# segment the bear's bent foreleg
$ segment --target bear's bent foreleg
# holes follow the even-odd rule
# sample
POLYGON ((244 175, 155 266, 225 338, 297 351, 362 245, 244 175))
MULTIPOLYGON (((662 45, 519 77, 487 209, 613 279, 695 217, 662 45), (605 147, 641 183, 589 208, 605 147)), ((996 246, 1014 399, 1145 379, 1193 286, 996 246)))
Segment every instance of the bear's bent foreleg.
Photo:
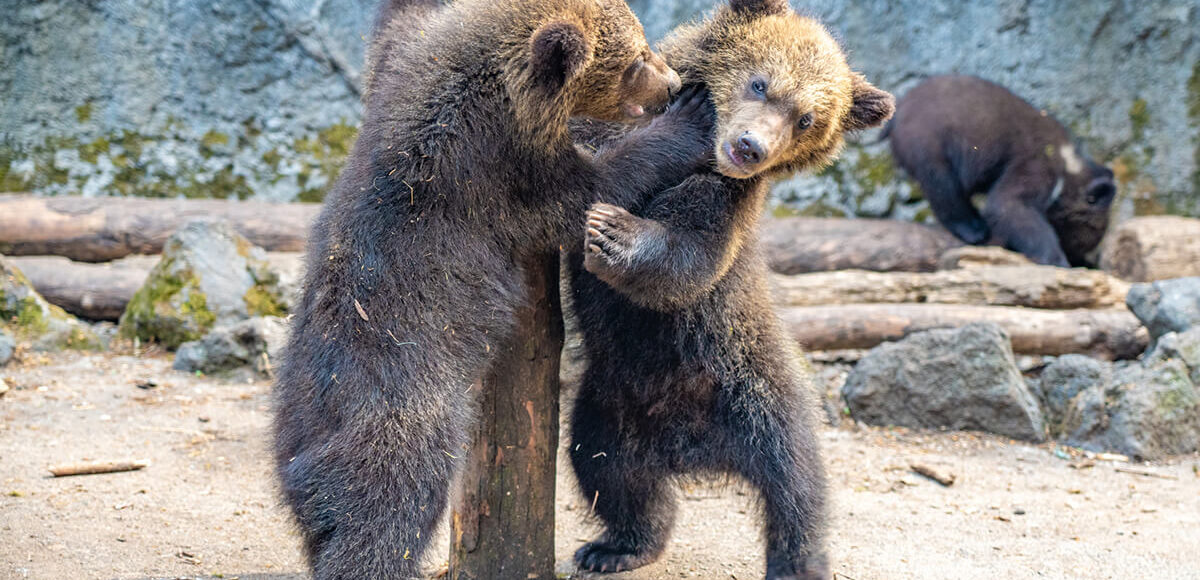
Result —
POLYGON ((988 225, 971 201, 968 193, 964 192, 957 179, 950 169, 939 164, 932 164, 924 167, 913 168, 914 178, 920 185, 939 223, 954 235, 967 244, 976 245, 987 243, 990 234, 988 225))

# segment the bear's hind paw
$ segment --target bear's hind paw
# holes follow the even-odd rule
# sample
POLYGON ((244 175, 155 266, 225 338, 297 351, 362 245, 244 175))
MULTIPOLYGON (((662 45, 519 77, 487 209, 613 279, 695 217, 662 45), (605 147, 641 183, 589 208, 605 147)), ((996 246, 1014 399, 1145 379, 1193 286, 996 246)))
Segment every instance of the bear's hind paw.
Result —
POLYGON ((628 571, 650 564, 657 559, 657 554, 643 553, 621 549, 611 544, 600 542, 590 542, 579 549, 574 556, 579 569, 591 572, 612 573, 628 571))

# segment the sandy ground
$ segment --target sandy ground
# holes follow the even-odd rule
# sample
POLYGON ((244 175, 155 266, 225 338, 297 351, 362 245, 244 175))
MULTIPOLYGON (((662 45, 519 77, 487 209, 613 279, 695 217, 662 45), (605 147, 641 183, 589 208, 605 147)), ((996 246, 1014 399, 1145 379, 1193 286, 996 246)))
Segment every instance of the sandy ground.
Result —
MULTIPOLYGON (((268 384, 261 381, 225 381, 173 372, 166 357, 58 356, 0 369, 11 388, 0 404, 0 578, 74 579, 95 578, 233 578, 271 580, 304 578, 297 537, 277 501, 267 466, 268 384), (48 477, 47 465, 81 460, 147 458, 152 466, 139 472, 55 479, 48 477)), ((1200 579, 1200 457, 1190 456, 1148 466, 1103 462, 1085 468, 1057 455, 1052 446, 1033 446, 972 434, 922 434, 845 426, 821 429, 834 500, 830 542, 837 578, 854 580, 920 578, 1111 578, 1200 579), (914 461, 954 473, 959 480, 948 489, 907 470, 914 461), (1156 476, 1122 473, 1117 468, 1141 469, 1156 476)), ((761 579, 762 550, 752 497, 736 488, 686 489, 679 523, 668 553, 658 564, 613 578, 642 580, 676 578, 761 579)), ((588 503, 575 497, 565 470, 559 482, 558 558, 560 571, 570 571, 570 554, 595 531, 585 520, 588 503)), ((431 569, 444 562, 445 540, 433 549, 431 569)))

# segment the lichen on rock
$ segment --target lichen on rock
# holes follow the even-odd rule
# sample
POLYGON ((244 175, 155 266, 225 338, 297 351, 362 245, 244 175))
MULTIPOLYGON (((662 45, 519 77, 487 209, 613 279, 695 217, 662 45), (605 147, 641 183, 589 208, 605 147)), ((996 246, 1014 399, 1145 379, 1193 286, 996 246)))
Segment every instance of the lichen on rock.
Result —
POLYGON ((167 241, 160 261, 152 270, 142 288, 134 295, 121 318, 120 333, 126 338, 156 342, 169 348, 200 339, 217 325, 232 323, 256 316, 279 316, 287 313, 278 275, 268 265, 265 252, 252 244, 225 222, 197 221, 189 223, 167 241))

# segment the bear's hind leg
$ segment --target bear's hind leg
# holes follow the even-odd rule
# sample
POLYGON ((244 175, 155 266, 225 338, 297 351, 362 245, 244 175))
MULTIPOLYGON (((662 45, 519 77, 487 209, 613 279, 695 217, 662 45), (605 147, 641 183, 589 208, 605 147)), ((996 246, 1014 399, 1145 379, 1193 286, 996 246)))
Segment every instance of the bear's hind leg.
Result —
POLYGON ((455 461, 446 454, 457 450, 466 436, 461 421, 451 421, 415 432, 412 420, 402 434, 397 421, 360 419, 354 429, 331 433, 320 441, 315 441, 280 467, 285 495, 305 533, 305 545, 314 580, 346 580, 366 578, 421 578, 420 564, 446 503, 455 461))
POLYGON ((805 412, 796 405, 774 403, 755 399, 734 412, 727 430, 733 445, 736 470, 760 491, 765 520, 765 534, 767 545, 767 580, 824 580, 830 577, 827 559, 823 548, 826 498, 825 478, 814 433, 809 426, 804 424, 805 412))
POLYGON ((581 397, 573 412, 570 457, 585 503, 605 525, 605 531, 600 538, 583 546, 575 554, 576 563, 583 570, 599 572, 617 572, 631 570, 654 562, 661 555, 673 526, 676 506, 670 478, 659 470, 650 468, 646 462, 622 451, 613 420, 600 414, 581 397))

